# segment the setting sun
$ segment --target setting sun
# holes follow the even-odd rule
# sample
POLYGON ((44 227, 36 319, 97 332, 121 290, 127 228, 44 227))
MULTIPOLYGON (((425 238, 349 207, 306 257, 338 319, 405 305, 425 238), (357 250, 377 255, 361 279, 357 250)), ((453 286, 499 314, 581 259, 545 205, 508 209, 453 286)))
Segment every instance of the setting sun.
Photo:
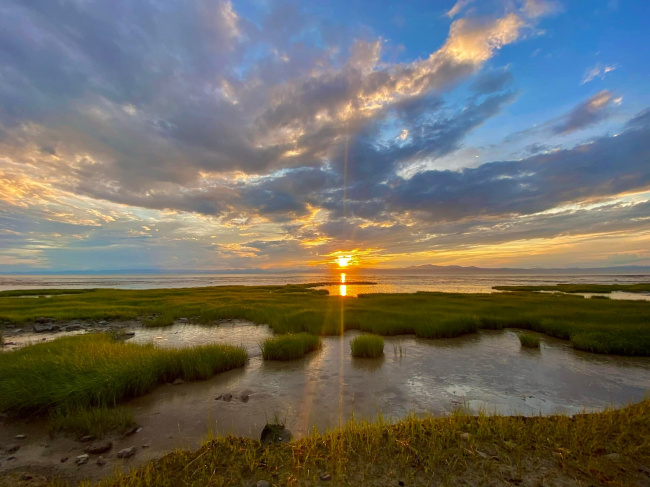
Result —
POLYGON ((346 267, 349 265, 352 258, 352 257, 348 255, 346 256, 339 256, 337 260, 339 267, 346 267))

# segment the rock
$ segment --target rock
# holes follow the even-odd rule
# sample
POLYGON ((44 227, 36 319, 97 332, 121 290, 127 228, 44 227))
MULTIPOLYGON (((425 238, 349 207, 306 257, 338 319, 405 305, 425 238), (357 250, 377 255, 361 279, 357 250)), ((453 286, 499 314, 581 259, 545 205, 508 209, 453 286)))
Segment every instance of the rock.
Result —
POLYGON ((103 320, 101 321, 99 321, 98 324, 101 325, 106 325, 107 323, 107 321, 103 320))
POLYGON ((83 451, 90 454, 102 454, 108 452, 112 448, 113 444, 110 440, 102 443, 92 444, 88 446, 83 451))
POLYGON ((133 427, 124 432, 124 436, 130 436, 138 432, 139 432, 140 428, 137 426, 133 426, 133 427))
POLYGON ((13 453, 17 452, 20 448, 20 445, 16 444, 12 444, 6 448, 7 453, 13 453))
POLYGON ((319 477, 321 481, 330 481, 331 479, 331 475, 328 473, 325 473, 321 474, 320 477, 319 477))
POLYGON ((24 473, 20 475, 19 479, 22 481, 28 481, 33 479, 33 476, 29 474, 24 473))
POLYGON ((182 385, 186 383, 185 381, 179 378, 175 379, 172 384, 175 385, 182 385))
POLYGON ((12 461, 16 460, 16 457, 15 456, 11 456, 6 459, 8 461, 12 461))
POLYGON ((179 318, 179 320, 178 321, 182 323, 187 323, 188 319, 186 318, 179 318))
POLYGON ((135 453, 137 448, 133 447, 129 447, 118 452, 117 454, 117 458, 128 458, 132 457, 135 453))
POLYGON ((65 327, 65 331, 77 331, 82 329, 81 325, 73 324, 72 325, 68 325, 65 327))
POLYGON ((62 462, 60 463, 65 463, 68 459, 68 457, 62 457, 60 461, 62 462))
POLYGON ((49 324, 55 322, 55 319, 51 318, 41 317, 39 317, 35 319, 35 323, 38 324, 49 324))
POLYGON ((227 402, 230 402, 232 399, 232 394, 225 394, 222 399, 227 402))
POLYGON ((33 328, 35 333, 40 333, 49 332, 53 331, 53 326, 51 325, 41 325, 35 324, 33 328))
POLYGON ((106 465, 107 461, 105 460, 103 456, 99 456, 96 463, 98 466, 102 466, 106 465))
POLYGON ((478 450, 477 449, 477 453, 480 457, 485 458, 490 458, 490 456, 486 453, 482 451, 478 450))
POLYGON ((150 448, 151 444, 150 443, 146 443, 142 445, 142 447, 143 449, 148 448, 150 448))
POLYGON ((247 394, 242 394, 240 398, 242 402, 247 403, 249 400, 249 395, 247 394))
POLYGON ((25 439, 26 437, 27 436, 23 434, 19 434, 15 436, 15 439, 25 439))
POLYGON ((223 394, 218 395, 216 398, 215 396, 215 400, 222 400, 223 396, 223 394))
POLYGON ((261 443, 265 446, 274 443, 287 443, 291 441, 292 435, 290 431, 281 424, 266 424, 262 431, 260 439, 261 443))
POLYGON ((122 335, 122 336, 124 339, 128 339, 133 337, 135 336, 135 332, 133 331, 125 331, 122 335))
POLYGON ((460 434, 460 438, 463 440, 467 440, 466 441, 470 439, 470 434, 465 432, 460 434))
POLYGON ((88 442, 94 441, 96 438, 96 437, 92 435, 88 435, 81 438, 80 441, 85 443, 88 442))
POLYGON ((605 455, 605 457, 611 460, 619 460, 620 458, 620 454, 616 453, 612 453, 605 455))
POLYGON ((88 462, 89 456, 88 454, 83 454, 78 456, 77 456, 75 460, 75 463, 80 466, 85 464, 88 462))
POLYGON ((271 485, 268 481, 264 480, 260 480, 256 483, 256 487, 271 487, 271 485))

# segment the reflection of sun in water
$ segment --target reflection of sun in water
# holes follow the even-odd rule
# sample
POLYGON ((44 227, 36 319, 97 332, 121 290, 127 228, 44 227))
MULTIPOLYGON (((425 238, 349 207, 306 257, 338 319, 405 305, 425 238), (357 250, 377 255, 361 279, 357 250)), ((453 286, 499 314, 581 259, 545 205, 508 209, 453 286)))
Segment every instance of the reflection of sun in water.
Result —
POLYGON ((340 285, 339 293, 342 297, 347 295, 347 287, 345 283, 346 281, 346 274, 341 272, 340 276, 340 280, 341 284, 340 285))
POLYGON ((349 256, 339 256, 337 260, 339 267, 347 267, 349 264, 352 258, 352 257, 348 255, 349 256))

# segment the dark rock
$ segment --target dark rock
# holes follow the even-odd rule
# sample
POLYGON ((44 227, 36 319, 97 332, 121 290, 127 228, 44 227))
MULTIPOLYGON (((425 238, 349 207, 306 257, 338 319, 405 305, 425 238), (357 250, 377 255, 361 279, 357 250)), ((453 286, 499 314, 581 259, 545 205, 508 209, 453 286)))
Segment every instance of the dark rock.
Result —
POLYGON ((62 457, 60 461, 62 462, 60 463, 65 463, 68 459, 68 457, 62 457))
POLYGON ((95 440, 96 438, 96 437, 92 435, 88 435, 81 438, 80 441, 85 443, 87 442, 91 442, 95 440))
POLYGON ((89 455, 87 454, 83 454, 76 457, 75 462, 78 465, 82 465, 87 463, 89 458, 89 455))
POLYGON ((146 443, 142 445, 142 447, 143 449, 148 448, 150 448, 151 444, 150 443, 146 443))
POLYGON ((266 424, 262 431, 260 439, 261 443, 265 446, 274 443, 287 443, 291 441, 292 435, 290 431, 281 424, 266 424))
POLYGON ((186 383, 185 381, 179 378, 175 379, 172 384, 175 385, 182 385, 186 383))
POLYGON ((16 459, 16 457, 15 456, 11 456, 6 459, 8 461, 15 461, 16 459))
POLYGON ((242 402, 246 403, 248 402, 250 397, 249 396, 248 394, 242 394, 240 398, 242 402))
POLYGON ((186 318, 179 318, 179 320, 178 321, 182 323, 187 323, 188 319, 186 318))
POLYGON ((226 394, 224 395, 223 396, 223 400, 227 402, 230 402, 232 399, 232 394, 226 394))
POLYGON ((22 481, 28 481, 33 479, 33 476, 29 474, 24 473, 20 475, 19 479, 22 481))
POLYGON ((130 436, 138 432, 139 431, 139 427, 137 426, 133 426, 133 427, 124 432, 124 436, 130 436))
POLYGON ((53 318, 39 317, 35 319, 35 323, 38 324, 47 324, 54 323, 56 320, 53 318))
POLYGON ((324 473, 320 475, 320 480, 323 481, 330 481, 331 479, 331 475, 328 473, 324 473))
POLYGON ((215 396, 215 400, 222 400, 223 396, 223 394, 218 395, 216 398, 215 396))
POLYGON ((102 454, 108 452, 112 448, 113 444, 110 440, 102 443, 92 444, 86 447, 84 450, 85 453, 94 454, 102 454))
POLYGON ((33 328, 35 333, 53 332, 53 326, 48 324, 41 325, 37 324, 35 324, 33 328))
POLYGON ((17 452, 20 448, 20 445, 16 444, 12 444, 6 448, 7 453, 13 453, 17 452))
POLYGON ((107 461, 105 460, 103 456, 99 456, 96 463, 98 466, 102 466, 106 465, 107 461))
POLYGON ((129 458, 133 456, 136 452, 136 448, 134 447, 129 447, 118 452, 117 454, 117 458, 129 458))
POLYGON ((77 331, 82 329, 81 325, 73 324, 72 325, 68 325, 65 327, 65 331, 77 331))

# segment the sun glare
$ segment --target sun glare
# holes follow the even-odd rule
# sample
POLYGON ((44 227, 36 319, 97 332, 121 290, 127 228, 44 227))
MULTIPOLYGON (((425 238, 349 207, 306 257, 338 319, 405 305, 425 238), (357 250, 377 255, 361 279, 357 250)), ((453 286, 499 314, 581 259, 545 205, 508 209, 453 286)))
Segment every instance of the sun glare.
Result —
POLYGON ((349 264, 352 258, 352 257, 348 255, 349 256, 339 256, 337 260, 339 267, 347 267, 349 264))

